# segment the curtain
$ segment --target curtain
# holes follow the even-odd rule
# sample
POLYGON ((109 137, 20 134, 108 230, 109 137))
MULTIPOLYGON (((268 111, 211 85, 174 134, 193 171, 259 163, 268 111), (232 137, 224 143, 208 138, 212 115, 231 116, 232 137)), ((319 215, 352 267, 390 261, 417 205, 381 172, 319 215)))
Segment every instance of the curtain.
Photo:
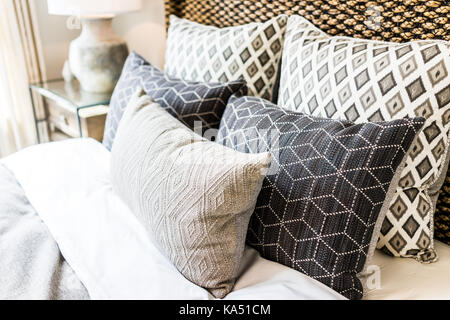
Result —
MULTIPOLYGON (((31 100, 28 87, 29 83, 40 82, 46 78, 42 55, 39 39, 33 0, 0 0, 0 7, 0 158, 36 142, 36 130, 34 122, 31 100)), ((35 100, 38 116, 42 117, 44 110, 42 100, 37 96, 35 100)))

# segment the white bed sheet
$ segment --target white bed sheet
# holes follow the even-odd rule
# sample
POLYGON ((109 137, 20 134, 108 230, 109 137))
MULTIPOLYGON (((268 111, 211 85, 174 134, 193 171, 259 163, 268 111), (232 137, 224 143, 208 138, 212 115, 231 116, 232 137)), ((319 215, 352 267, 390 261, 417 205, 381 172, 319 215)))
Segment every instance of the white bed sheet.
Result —
MULTIPOLYGON (((35 146, 23 150, 2 160, 5 165, 13 171, 24 190, 31 203, 49 228, 63 255, 85 286, 93 299, 210 299, 214 298, 205 290, 195 285, 183 277, 150 239, 145 230, 121 200, 113 193, 109 178, 109 161, 110 153, 99 143, 91 139, 74 139, 35 146)), ((225 299, 346 299, 319 282, 294 270, 261 258, 252 248, 246 248, 242 273, 233 291, 225 299)))
POLYGON ((398 258, 389 256, 377 250, 376 250, 371 264, 376 265, 380 268, 380 289, 368 290, 366 298, 370 300, 383 299, 410 300, 428 300, 433 299, 437 300, 444 299, 450 299, 450 246, 439 241, 435 240, 435 248, 439 256, 439 261, 429 264, 422 264, 411 258, 398 258))

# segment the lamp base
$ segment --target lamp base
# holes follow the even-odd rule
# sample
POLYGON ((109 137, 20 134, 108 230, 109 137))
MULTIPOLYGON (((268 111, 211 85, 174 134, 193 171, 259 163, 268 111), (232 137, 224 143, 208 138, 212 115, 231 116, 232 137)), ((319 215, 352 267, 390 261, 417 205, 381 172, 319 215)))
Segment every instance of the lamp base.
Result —
POLYGON ((70 69, 74 76, 78 79, 83 90, 90 92, 108 93, 112 92, 120 76, 125 61, 129 53, 128 48, 124 40, 114 34, 112 27, 112 17, 104 18, 82 18, 82 24, 83 28, 80 37, 71 42, 69 52, 69 61, 70 69))

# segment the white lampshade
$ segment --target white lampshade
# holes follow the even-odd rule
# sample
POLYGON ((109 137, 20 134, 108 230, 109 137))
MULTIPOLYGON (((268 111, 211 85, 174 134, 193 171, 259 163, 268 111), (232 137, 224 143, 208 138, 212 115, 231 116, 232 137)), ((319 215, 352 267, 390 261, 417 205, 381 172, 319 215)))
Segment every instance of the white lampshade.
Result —
POLYGON ((60 15, 88 16, 107 15, 112 15, 139 10, 142 6, 142 0, 47 0, 49 14, 60 15))

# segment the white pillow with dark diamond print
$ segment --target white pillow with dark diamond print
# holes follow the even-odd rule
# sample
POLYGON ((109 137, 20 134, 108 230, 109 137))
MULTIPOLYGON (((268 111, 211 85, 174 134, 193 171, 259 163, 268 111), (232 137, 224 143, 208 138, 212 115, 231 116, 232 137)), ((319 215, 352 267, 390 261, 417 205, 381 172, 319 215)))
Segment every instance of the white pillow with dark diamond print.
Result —
POLYGON ((413 150, 410 154, 396 193, 391 203, 390 210, 383 224, 378 247, 396 256, 416 257, 423 261, 434 261, 436 257, 433 241, 433 217, 437 195, 447 172, 449 148, 450 114, 450 47, 448 42, 440 41, 419 41, 400 44, 340 37, 330 37, 300 16, 291 16, 288 21, 283 52, 278 102, 280 106, 314 115, 337 119, 346 119, 359 123, 369 121, 391 120, 405 117, 424 116, 427 120, 413 150))
POLYGON ((287 16, 281 15, 264 23, 253 23, 234 27, 220 28, 200 24, 171 15, 170 20, 170 26, 168 31, 166 55, 165 70, 169 75, 191 81, 218 82, 228 82, 242 77, 247 83, 250 95, 263 97, 270 100, 276 79, 282 50, 283 38, 286 26, 287 16))

